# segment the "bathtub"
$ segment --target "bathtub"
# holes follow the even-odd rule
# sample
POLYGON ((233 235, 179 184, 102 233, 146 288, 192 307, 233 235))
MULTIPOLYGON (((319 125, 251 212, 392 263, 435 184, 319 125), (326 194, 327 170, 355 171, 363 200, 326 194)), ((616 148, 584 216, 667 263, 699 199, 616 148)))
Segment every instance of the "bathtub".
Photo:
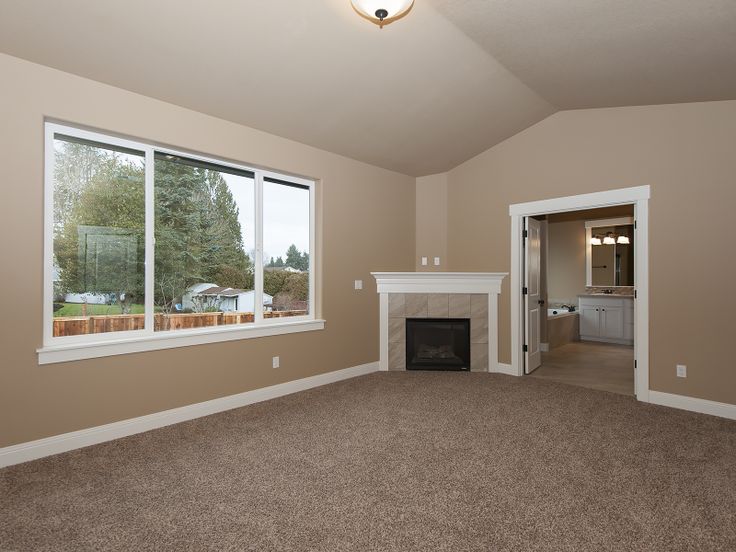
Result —
POLYGON ((579 317, 577 311, 571 312, 561 309, 548 309, 547 324, 547 342, 549 350, 574 341, 579 341, 579 317))
POLYGON ((566 309, 558 308, 552 309, 554 308, 549 308, 547 317, 550 318, 565 316, 577 314, 577 311, 571 312, 566 309))

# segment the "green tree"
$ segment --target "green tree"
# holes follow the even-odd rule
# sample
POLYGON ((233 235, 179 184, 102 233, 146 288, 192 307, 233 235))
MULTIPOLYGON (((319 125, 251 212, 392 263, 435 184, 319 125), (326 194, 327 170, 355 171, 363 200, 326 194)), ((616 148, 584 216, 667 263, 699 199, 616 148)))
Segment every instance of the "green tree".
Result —
POLYGON ((156 303, 165 311, 170 311, 189 286, 198 282, 212 282, 222 286, 246 289, 253 289, 253 264, 249 256, 245 253, 237 205, 222 175, 217 171, 157 157, 155 178, 156 196, 156 303))
POLYGON ((285 263, 287 267, 298 268, 298 266, 301 262, 301 253, 294 244, 289 246, 286 252, 286 259, 285 263))
POLYGON ((132 303, 142 300, 144 292, 144 179, 142 163, 127 155, 88 145, 56 140, 56 153, 54 200, 54 257, 60 276, 55 292, 59 294, 70 293, 87 293, 114 294, 120 302, 123 312, 129 312, 132 303))

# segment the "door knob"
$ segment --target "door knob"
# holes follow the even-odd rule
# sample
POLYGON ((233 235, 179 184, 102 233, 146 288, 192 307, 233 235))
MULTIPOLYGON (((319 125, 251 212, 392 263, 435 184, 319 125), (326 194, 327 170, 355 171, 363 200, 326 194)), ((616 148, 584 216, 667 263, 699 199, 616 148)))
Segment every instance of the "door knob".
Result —
POLYGON ((545 301, 543 300, 538 300, 538 304, 540 305, 544 305, 545 303, 545 301))

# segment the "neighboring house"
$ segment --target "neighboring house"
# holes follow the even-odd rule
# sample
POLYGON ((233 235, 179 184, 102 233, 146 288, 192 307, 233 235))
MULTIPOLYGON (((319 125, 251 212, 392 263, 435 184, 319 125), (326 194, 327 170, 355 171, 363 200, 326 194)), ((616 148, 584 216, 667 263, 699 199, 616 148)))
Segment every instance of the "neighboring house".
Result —
MULTIPOLYGON (((255 300, 255 291, 218 286, 212 283, 201 283, 190 286, 182 298, 182 309, 197 310, 203 307, 211 307, 223 312, 255 312, 254 304, 255 300)), ((263 293, 263 305, 270 308, 273 303, 273 296, 263 293)))

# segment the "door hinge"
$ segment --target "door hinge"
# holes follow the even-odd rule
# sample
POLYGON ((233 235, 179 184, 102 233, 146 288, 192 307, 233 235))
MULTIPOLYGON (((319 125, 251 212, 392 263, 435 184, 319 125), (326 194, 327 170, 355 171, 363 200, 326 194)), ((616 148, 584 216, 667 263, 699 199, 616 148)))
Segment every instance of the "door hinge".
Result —
POLYGON ((523 230, 523 238, 527 238, 528 236, 528 232, 525 228, 525 230, 523 230))
POLYGON ((638 294, 637 290, 634 290, 634 297, 635 299, 638 298, 638 294))
POLYGON ((524 344, 523 347, 523 352, 528 352, 528 345, 524 344))
POLYGON ((528 293, 528 289, 527 287, 523 287, 522 290, 522 295, 527 295, 528 293))
POLYGON ((637 369, 638 365, 636 358, 634 361, 634 368, 637 369))
POLYGON ((637 222, 635 219, 634 224, 634 229, 637 229, 637 222))

